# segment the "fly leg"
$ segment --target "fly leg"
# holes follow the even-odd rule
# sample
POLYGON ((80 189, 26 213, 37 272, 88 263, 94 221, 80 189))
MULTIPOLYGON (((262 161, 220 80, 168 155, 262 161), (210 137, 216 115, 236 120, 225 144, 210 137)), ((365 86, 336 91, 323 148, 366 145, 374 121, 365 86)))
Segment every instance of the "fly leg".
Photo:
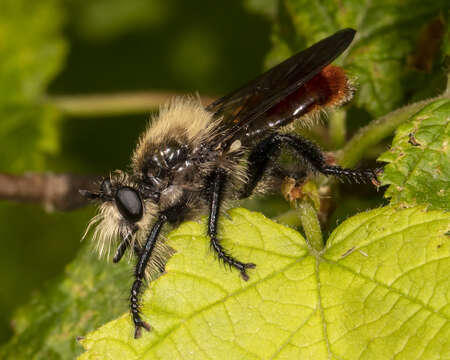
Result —
POLYGON ((319 147, 312 142, 297 135, 274 133, 261 141, 255 146, 249 155, 247 173, 248 181, 241 194, 241 199, 250 196, 267 170, 270 164, 270 160, 278 156, 282 146, 287 146, 303 159, 313 171, 342 178, 346 178, 355 181, 364 181, 368 180, 378 185, 377 175, 381 169, 353 169, 343 168, 339 166, 327 164, 324 156, 319 147))
POLYGON ((154 225, 148 236, 144 247, 141 252, 136 266, 134 276, 136 276, 131 289, 130 306, 133 321, 135 328, 135 332, 134 337, 138 339, 141 335, 141 328, 143 328, 150 332, 151 326, 143 321, 140 314, 140 303, 139 298, 143 281, 144 281, 145 271, 163 225, 167 221, 166 217, 162 215, 158 219, 154 225))
POLYGON ((220 169, 215 172, 210 190, 210 209, 208 225, 208 234, 210 237, 211 248, 214 249, 220 260, 229 265, 239 270, 242 278, 246 281, 250 278, 247 273, 247 269, 254 268, 256 264, 250 263, 244 263, 237 260, 228 253, 223 247, 217 237, 217 231, 220 206, 224 188, 227 178, 226 173, 220 169))
POLYGON ((325 175, 331 175, 336 177, 345 178, 358 182, 364 182, 368 180, 378 185, 377 175, 382 169, 353 169, 345 168, 335 165, 328 165, 322 152, 319 147, 312 142, 298 135, 286 134, 277 134, 277 137, 281 143, 288 145, 310 165, 314 171, 319 172, 325 175))
MULTIPOLYGON (((118 263, 122 258, 126 251, 131 245, 131 239, 133 235, 134 234, 127 234, 122 240, 117 249, 115 254, 113 258, 113 263, 118 263)), ((135 240, 133 250, 134 251, 134 255, 139 258, 140 254, 142 250, 137 242, 135 240)))

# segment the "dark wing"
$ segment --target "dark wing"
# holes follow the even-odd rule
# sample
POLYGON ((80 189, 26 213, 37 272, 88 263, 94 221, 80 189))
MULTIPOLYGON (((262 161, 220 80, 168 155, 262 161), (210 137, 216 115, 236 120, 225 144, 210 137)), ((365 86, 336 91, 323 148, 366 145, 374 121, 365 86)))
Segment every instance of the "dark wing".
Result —
POLYGON ((282 101, 316 75, 342 53, 351 43, 356 32, 355 30, 348 28, 339 31, 291 57, 261 75, 246 85, 228 95, 221 98, 208 105, 206 109, 214 113, 216 117, 223 117, 220 142, 226 142, 233 139, 236 134, 244 129, 249 127, 252 122, 274 106, 282 101))

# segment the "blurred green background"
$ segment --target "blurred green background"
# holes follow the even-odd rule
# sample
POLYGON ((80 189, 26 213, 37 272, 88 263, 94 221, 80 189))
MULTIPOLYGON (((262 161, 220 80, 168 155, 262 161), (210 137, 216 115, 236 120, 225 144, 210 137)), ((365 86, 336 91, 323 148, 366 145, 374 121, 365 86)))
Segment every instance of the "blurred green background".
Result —
MULTIPOLYGON (((246 11, 240 1, 234 0, 217 3, 206 0, 90 0, 43 1, 25 0, 0 0, 0 72, 2 101, 0 99, 0 138, 8 143, 1 146, 0 171, 22 173, 30 170, 98 174, 126 166, 137 137, 146 125, 148 115, 97 118, 39 117, 40 111, 53 112, 34 108, 30 104, 34 97, 46 92, 50 94, 81 94, 144 90, 165 90, 213 95, 227 92, 259 73, 269 46, 269 22, 262 17, 246 11), (12 61, 23 61, 16 70, 7 58, 13 55, 17 55, 12 61), (43 89, 32 89, 37 82, 43 89), (13 114, 18 118, 13 119, 5 114, 13 114)), ((12 334, 11 319, 14 309, 30 300, 46 281, 55 277, 76 256, 86 224, 93 213, 92 208, 64 213, 56 212, 48 213, 38 206, 4 202, 0 203, 0 270, 2 285, 0 289, 0 341, 5 342, 12 334)))

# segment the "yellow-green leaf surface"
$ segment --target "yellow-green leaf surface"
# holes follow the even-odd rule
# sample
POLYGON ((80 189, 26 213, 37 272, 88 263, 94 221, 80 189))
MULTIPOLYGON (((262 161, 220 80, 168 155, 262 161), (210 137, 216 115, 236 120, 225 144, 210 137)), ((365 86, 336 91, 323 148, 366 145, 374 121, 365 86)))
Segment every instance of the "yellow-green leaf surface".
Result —
POLYGON ((448 277, 450 269, 448 236, 444 234, 450 230, 450 214, 438 211, 427 211, 422 207, 404 209, 385 207, 357 215, 342 223, 332 234, 323 253, 319 254, 309 248, 298 232, 275 223, 259 214, 242 209, 231 210, 229 219, 222 220, 221 231, 223 242, 240 260, 256 262, 257 268, 250 273, 251 281, 243 282, 236 271, 226 271, 214 258, 210 251, 203 223, 185 223, 169 235, 169 244, 178 251, 168 262, 167 273, 151 284, 144 294, 143 316, 154 328, 135 341, 129 313, 88 335, 81 343, 87 351, 79 359, 359 359, 389 359, 395 356, 400 359, 436 359, 450 357, 450 293, 448 277))
POLYGON ((450 100, 444 99, 433 102, 412 117, 409 121, 398 128, 391 148, 378 159, 390 163, 385 167, 382 179, 383 185, 389 185, 385 196, 391 198, 391 203, 422 204, 427 204, 435 208, 450 209, 450 100))

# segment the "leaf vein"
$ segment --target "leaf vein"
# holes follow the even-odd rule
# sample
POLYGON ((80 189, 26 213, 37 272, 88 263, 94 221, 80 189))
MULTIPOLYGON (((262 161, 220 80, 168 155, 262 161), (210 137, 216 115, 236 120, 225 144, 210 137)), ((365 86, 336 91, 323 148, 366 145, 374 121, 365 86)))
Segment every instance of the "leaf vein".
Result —
POLYGON ((450 320, 450 317, 440 312, 440 310, 436 310, 419 300, 407 294, 402 293, 400 290, 393 288, 386 284, 385 284, 378 280, 369 277, 350 268, 332 260, 324 259, 324 261, 329 263, 358 276, 364 279, 372 282, 395 293, 400 295, 415 304, 419 305, 433 313, 447 320, 450 320))
POLYGON ((144 351, 144 354, 147 353, 161 344, 171 333, 175 331, 181 326, 192 319, 201 314, 205 311, 210 309, 219 304, 222 304, 229 299, 234 297, 251 289, 255 287, 259 284, 272 278, 286 271, 297 264, 309 255, 307 254, 297 259, 295 262, 293 262, 288 264, 277 271, 271 273, 265 277, 259 279, 251 283, 245 287, 242 287, 230 293, 222 298, 215 301, 188 315, 187 317, 168 329, 154 342, 144 351))

